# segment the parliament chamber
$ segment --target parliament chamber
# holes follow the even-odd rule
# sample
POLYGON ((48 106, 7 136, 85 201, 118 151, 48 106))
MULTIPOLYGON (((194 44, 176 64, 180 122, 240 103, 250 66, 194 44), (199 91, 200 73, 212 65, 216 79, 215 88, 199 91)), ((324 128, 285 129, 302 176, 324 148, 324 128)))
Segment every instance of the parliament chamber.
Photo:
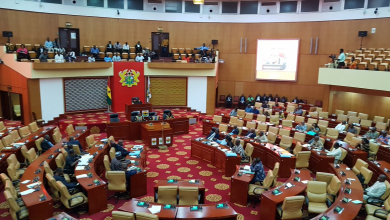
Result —
POLYGON ((0 41, 0 213, 1 219, 30 220, 56 219, 147 220, 170 219, 271 220, 275 219, 366 220, 390 219, 390 91, 389 82, 390 44, 388 40, 390 16, 388 0, 250 0, 114 0, 17 0, 0 2, 0 26, 3 36, 0 41))

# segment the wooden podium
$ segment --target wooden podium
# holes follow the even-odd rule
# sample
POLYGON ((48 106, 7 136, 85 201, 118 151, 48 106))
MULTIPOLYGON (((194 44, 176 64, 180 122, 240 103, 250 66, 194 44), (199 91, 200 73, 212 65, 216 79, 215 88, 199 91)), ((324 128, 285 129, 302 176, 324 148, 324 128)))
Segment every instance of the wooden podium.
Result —
POLYGON ((173 130, 168 123, 163 124, 160 122, 155 122, 151 124, 153 125, 145 124, 141 124, 141 136, 143 143, 151 148, 156 148, 160 145, 162 145, 171 146, 173 142, 173 130))
POLYGON ((135 111, 140 111, 142 115, 142 111, 148 110, 146 111, 152 112, 152 104, 148 103, 145 104, 126 104, 125 107, 125 111, 126 119, 130 121, 131 121, 131 113, 135 111))

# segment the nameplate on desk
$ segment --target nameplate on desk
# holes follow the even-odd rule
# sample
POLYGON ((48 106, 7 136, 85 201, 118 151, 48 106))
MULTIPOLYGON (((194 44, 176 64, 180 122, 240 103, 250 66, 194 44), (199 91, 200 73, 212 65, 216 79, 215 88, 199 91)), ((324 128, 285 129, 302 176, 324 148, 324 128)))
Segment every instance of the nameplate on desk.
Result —
POLYGON ((347 175, 344 173, 346 172, 341 171, 340 170, 340 175, 343 176, 347 175))
POLYGON ((219 209, 227 209, 229 207, 227 203, 218 203, 217 205, 216 203, 216 208, 219 209))
POLYGON ((201 211, 202 210, 202 206, 201 205, 197 205, 195 206, 190 206, 190 211, 201 211))
POLYGON ((177 180, 175 179, 171 179, 166 181, 168 182, 166 183, 177 183, 177 180))
POLYGON ((137 204, 137 206, 142 207, 149 207, 149 204, 145 202, 141 201, 140 200, 137 204))
POLYGON ((339 206, 336 207, 332 210, 336 213, 341 214, 343 211, 345 209, 339 206))
POLYGON ((295 176, 293 180, 298 182, 299 180, 300 182, 300 177, 296 176, 296 178, 295 176))
POLYGON ((163 209, 169 210, 173 210, 176 209, 176 205, 175 205, 165 204, 167 205, 163 205, 163 209))

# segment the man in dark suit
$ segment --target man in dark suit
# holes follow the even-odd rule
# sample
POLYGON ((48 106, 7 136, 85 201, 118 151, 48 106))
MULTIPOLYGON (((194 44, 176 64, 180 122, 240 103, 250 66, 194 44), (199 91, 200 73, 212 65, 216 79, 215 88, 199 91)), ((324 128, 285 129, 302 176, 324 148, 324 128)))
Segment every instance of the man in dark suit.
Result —
POLYGON ((245 108, 246 103, 246 99, 244 95, 242 94, 243 95, 239 98, 239 102, 238 107, 241 109, 245 108))
POLYGON ((238 129, 236 124, 235 126, 234 124, 233 129, 230 134, 231 135, 238 135, 239 133, 239 129, 238 129))
POLYGON ((50 136, 48 135, 46 135, 45 134, 44 139, 41 143, 41 147, 43 152, 45 152, 50 149, 50 148, 54 146, 50 141, 50 136))
POLYGON ((250 129, 247 134, 246 137, 251 138, 252 138, 252 139, 256 137, 255 129, 250 129))
POLYGON ((211 141, 215 141, 218 140, 220 136, 219 135, 219 129, 217 128, 212 128, 211 133, 207 136, 206 140, 207 139, 211 141))
POLYGON ((69 141, 66 143, 73 145, 78 145, 80 149, 80 152, 83 152, 83 147, 82 147, 80 142, 79 141, 74 139, 74 137, 69 137, 69 141))
POLYGON ((266 94, 263 94, 261 101, 262 102, 268 101, 266 94))
POLYGON ((140 43, 140 42, 139 40, 135 46, 136 53, 142 53, 142 47, 140 43))
POLYGON ((63 176, 64 174, 62 168, 57 168, 57 169, 54 174, 53 178, 57 181, 59 181, 63 183, 67 188, 69 190, 74 189, 80 184, 78 183, 68 183, 63 176))
POLYGON ((116 152, 120 152, 122 156, 123 157, 127 157, 125 156, 129 154, 129 150, 128 152, 125 148, 124 150, 123 144, 123 141, 120 140, 120 142, 119 140, 117 145, 114 141, 110 140, 112 141, 110 141, 111 147, 114 147, 116 152), (122 146, 119 145, 119 143, 121 143, 122 141, 122 146))
POLYGON ((113 52, 113 46, 110 40, 109 43, 108 43, 106 48, 106 52, 113 52))

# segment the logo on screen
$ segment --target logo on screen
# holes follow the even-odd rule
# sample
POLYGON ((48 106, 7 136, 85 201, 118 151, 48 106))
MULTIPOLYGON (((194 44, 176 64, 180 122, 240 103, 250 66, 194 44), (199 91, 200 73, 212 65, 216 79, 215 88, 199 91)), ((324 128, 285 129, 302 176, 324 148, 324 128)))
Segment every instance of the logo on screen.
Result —
POLYGON ((139 78, 140 74, 139 72, 132 69, 131 70, 125 69, 127 70, 120 71, 119 74, 120 78, 121 78, 119 82, 123 85, 122 86, 132 87, 133 86, 137 86, 137 85, 139 81, 138 76, 139 78))

